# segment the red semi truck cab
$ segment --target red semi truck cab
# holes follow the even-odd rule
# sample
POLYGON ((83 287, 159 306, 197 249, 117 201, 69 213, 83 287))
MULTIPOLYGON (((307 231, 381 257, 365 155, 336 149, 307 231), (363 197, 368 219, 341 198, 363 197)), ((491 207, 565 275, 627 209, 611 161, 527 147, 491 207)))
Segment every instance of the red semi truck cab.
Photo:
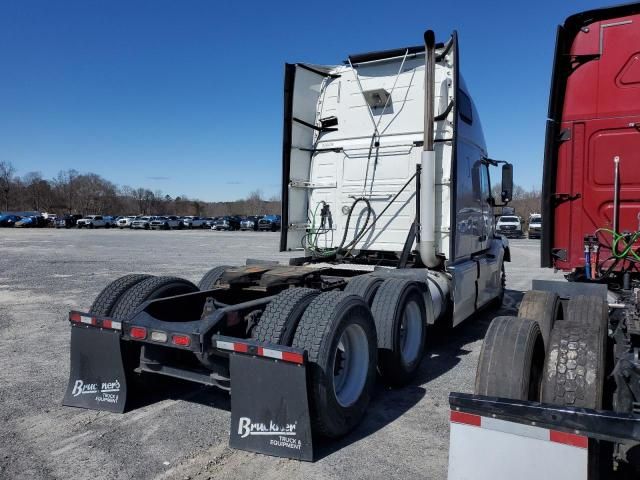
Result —
MULTIPOLYGON (((619 233, 640 231, 640 3, 583 12, 572 16, 558 29, 547 127, 543 184, 543 217, 545 221, 541 246, 541 266, 580 273, 585 271, 585 248, 589 249, 589 237, 593 237, 599 228, 613 229, 615 223, 614 198, 614 170, 616 158, 618 162, 620 191, 617 229, 619 233)), ((596 239, 602 244, 612 248, 612 236, 601 230, 596 239)), ((598 257, 604 261, 612 253, 602 246, 598 257)))

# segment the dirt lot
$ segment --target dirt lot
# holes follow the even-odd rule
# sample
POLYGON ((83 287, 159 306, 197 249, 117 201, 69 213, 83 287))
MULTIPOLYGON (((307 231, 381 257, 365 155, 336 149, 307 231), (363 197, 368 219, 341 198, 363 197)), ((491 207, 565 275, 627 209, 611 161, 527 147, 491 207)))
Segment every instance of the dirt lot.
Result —
POLYGON ((182 478, 261 478, 303 477, 308 479, 345 478, 446 478, 448 435, 448 393, 453 390, 470 393, 483 335, 492 316, 513 310, 520 297, 519 292, 529 287, 531 279, 555 277, 550 271, 538 269, 538 241, 512 240, 512 263, 507 265, 509 295, 501 312, 485 312, 446 334, 430 335, 430 350, 413 385, 396 391, 379 387, 363 424, 339 443, 320 445, 318 462, 303 463, 230 450, 227 446, 230 415, 228 394, 213 389, 174 383, 173 394, 159 394, 157 401, 122 415, 61 407, 61 401, 67 383, 70 327, 66 318, 69 309, 88 309, 97 293, 110 281, 129 272, 178 275, 197 282, 204 272, 217 264, 241 264, 246 257, 285 260, 291 255, 277 253, 278 234, 250 232, 178 231, 164 232, 98 230, 93 231, 0 229, 0 383, 0 478, 51 479, 182 478))

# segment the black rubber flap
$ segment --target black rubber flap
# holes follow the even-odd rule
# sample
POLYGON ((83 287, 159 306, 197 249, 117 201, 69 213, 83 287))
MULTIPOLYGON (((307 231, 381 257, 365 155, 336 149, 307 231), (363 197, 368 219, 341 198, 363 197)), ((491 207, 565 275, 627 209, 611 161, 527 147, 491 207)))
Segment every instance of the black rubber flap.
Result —
POLYGON ((121 353, 119 332, 88 327, 72 326, 71 337, 71 361, 69 382, 62 405, 121 413, 125 410, 126 397, 127 391, 125 373, 121 353))
POLYGON ((313 461, 312 435, 306 384, 306 369, 303 365, 233 353, 230 357, 231 389, 231 412, 230 447, 275 456, 301 460, 313 461))

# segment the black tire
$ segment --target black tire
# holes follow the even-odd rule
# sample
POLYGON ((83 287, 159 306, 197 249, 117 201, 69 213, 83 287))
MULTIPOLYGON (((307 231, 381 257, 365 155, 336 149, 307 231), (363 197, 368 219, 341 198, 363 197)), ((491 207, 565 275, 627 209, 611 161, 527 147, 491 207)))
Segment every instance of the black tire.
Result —
POLYGON ((213 268, 206 273, 203 277, 198 284, 198 288, 202 291, 214 289, 218 284, 219 286, 219 281, 225 271, 232 267, 224 265, 226 266, 218 266, 213 268))
POLYGON ((602 298, 594 296, 578 295, 569 300, 567 304, 566 321, 578 323, 587 326, 594 326, 606 332, 608 327, 608 304, 606 300, 602 298))
POLYGON ((364 415, 370 400, 375 382, 375 374, 377 354, 375 325, 369 308, 361 297, 338 291, 321 293, 310 303, 300 321, 293 340, 293 346, 308 351, 309 391, 313 432, 325 437, 332 438, 343 436, 357 426, 364 415), (344 332, 357 332, 366 348, 360 351, 363 366, 366 365, 366 371, 360 378, 362 383, 361 388, 352 389, 352 400, 341 403, 334 384, 341 372, 335 371, 335 358, 339 358, 338 347, 344 332))
POLYGON ((130 288, 144 280, 151 277, 151 275, 141 274, 130 274, 121 277, 115 280, 105 287, 97 296, 89 310, 89 313, 100 316, 110 316, 113 308, 121 296, 130 288))
POLYGON ((554 292, 532 290, 526 292, 523 297, 518 312, 518 317, 531 319, 537 321, 541 331, 546 349, 549 343, 549 338, 555 322, 557 319, 561 318, 562 306, 559 296, 554 292))
POLYGON ((388 278, 380 285, 375 297, 371 308, 376 327, 378 342, 378 370, 382 378, 386 383, 397 386, 406 384, 414 378, 425 352, 427 319, 423 290, 417 282, 404 278, 388 278), (409 337, 403 332, 403 320, 407 320, 411 324, 405 324, 405 333, 410 328, 420 328, 418 336, 411 345, 405 342, 414 340, 414 336, 409 337), (406 352, 408 359, 403 355, 403 346, 407 348, 406 352), (405 314, 413 316, 405 319, 405 314), (412 305, 412 310, 406 310, 412 305))
POLYGON ((176 277, 151 277, 135 285, 124 293, 118 300, 113 308, 111 316, 115 319, 120 321, 129 319, 143 303, 160 298, 189 293, 197 292, 198 288, 192 283, 184 279, 176 277))
POLYGON ((92 223, 90 223, 89 226, 90 229, 93 229, 94 228, 94 224, 92 223))
POLYGON ((530 319, 506 316, 500 316, 493 319, 485 335, 477 367, 475 383, 475 394, 522 400, 540 401, 540 387, 545 355, 543 339, 538 323, 530 319))
POLYGON ((370 307, 380 286, 384 280, 383 278, 374 276, 373 275, 364 274, 355 277, 349 280, 343 292, 361 296, 370 307))
POLYGON ((296 329, 304 312, 313 299, 317 297, 320 292, 317 290, 306 288, 292 288, 279 293, 275 299, 270 302, 261 316, 258 323, 252 332, 252 338, 259 341, 282 345, 291 346, 296 329))
POLYGON ((596 325, 587 325, 582 322, 564 320, 556 323, 551 333, 550 340, 542 383, 542 390, 541 401, 546 403, 596 409, 602 408, 605 373, 605 366, 606 332, 596 325))

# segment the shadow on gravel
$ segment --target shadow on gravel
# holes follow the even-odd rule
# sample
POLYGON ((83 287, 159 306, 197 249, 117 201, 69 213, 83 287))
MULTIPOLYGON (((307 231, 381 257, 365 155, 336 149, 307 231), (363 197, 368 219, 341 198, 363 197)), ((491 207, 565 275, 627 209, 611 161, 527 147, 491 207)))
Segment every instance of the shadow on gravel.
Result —
POLYGON ((194 383, 174 378, 166 377, 159 375, 147 374, 139 387, 137 387, 127 399, 127 412, 150 405, 157 402, 168 399, 175 400, 181 400, 196 403, 214 408, 230 411, 230 398, 228 393, 213 387, 207 387, 194 383))
POLYGON ((425 396, 427 390, 422 386, 443 375, 458 365, 462 356, 472 353, 465 346, 483 338, 492 319, 497 316, 506 315, 515 315, 524 292, 513 290, 506 290, 503 305, 498 309, 487 309, 476 314, 455 328, 436 326, 430 328, 427 333, 427 352, 415 380, 411 384, 399 389, 390 389, 378 381, 372 402, 361 425, 349 435, 337 441, 317 440, 314 448, 316 461, 328 456, 378 431, 402 416, 425 396))

